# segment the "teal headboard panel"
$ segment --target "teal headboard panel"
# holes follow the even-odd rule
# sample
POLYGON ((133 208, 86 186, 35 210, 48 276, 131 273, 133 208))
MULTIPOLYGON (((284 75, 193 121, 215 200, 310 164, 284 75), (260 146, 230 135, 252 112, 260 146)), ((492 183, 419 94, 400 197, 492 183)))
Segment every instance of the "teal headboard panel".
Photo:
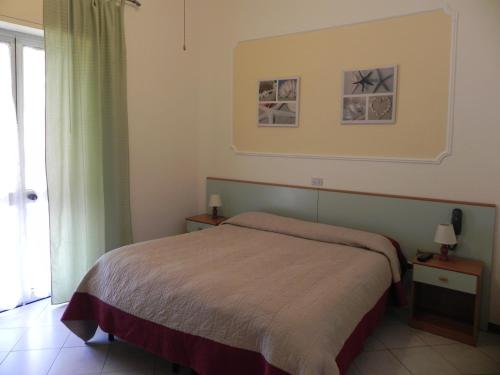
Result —
POLYGON ((434 234, 437 224, 450 222, 452 209, 457 208, 463 209, 463 222, 462 235, 458 237, 459 241, 456 254, 463 257, 482 260, 487 265, 491 264, 495 218, 495 208, 455 203, 365 195, 331 191, 319 191, 318 216, 318 222, 357 228, 382 234, 393 237, 401 244, 403 251, 408 258, 415 255, 417 249, 439 251, 439 246, 433 242, 434 234))
POLYGON ((433 243, 434 233, 438 223, 450 223, 451 213, 454 208, 459 208, 463 210, 463 219, 462 234, 458 238, 459 244, 454 254, 461 257, 480 260, 484 262, 486 271, 483 279, 482 324, 484 329, 488 323, 492 256, 493 250, 495 219, 495 207, 479 205, 423 200, 367 195, 330 191, 319 191, 318 214, 318 222, 361 229, 386 235, 398 241, 408 259, 413 258, 418 249, 434 251, 439 251, 439 245, 433 243))
POLYGON ((223 204, 222 215, 230 216, 249 211, 263 211, 306 220, 338 225, 380 233, 393 238, 399 242, 408 260, 414 257, 418 249, 438 251, 438 245, 433 243, 434 233, 437 223, 450 223, 451 213, 454 208, 463 209, 463 227, 456 252, 458 256, 484 261, 486 272, 483 279, 482 328, 486 327, 488 321, 492 259, 496 209, 494 205, 409 197, 391 196, 366 193, 339 191, 254 182, 211 178, 207 178, 207 196, 215 193, 220 194, 223 204))
POLYGON ((253 211, 261 211, 311 221, 317 221, 317 211, 318 191, 311 189, 303 188, 287 187, 263 184, 244 182, 213 179, 207 179, 207 197, 211 194, 215 193, 220 194, 223 204, 221 211, 221 215, 230 217, 244 212, 253 211))

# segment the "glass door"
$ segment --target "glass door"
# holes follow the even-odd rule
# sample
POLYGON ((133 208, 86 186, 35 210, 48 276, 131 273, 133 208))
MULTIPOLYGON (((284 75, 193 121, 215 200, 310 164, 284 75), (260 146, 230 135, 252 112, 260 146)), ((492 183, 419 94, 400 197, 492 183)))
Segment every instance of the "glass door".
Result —
POLYGON ((50 257, 47 191, 45 169, 45 65, 42 38, 0 30, 0 228, 1 232, 0 239, 0 311, 50 296, 50 257))

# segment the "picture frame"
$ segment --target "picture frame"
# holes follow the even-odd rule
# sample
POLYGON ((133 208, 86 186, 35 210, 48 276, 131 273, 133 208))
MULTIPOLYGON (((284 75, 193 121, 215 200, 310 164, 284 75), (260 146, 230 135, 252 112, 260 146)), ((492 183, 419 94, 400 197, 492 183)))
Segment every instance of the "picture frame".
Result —
POLYGON ((257 83, 257 123, 259 127, 298 127, 299 119, 300 77, 295 76, 260 80, 257 83))
POLYGON ((347 125, 354 124, 393 124, 396 120, 397 88, 398 78, 398 65, 390 65, 371 68, 344 70, 342 74, 340 122, 347 125))

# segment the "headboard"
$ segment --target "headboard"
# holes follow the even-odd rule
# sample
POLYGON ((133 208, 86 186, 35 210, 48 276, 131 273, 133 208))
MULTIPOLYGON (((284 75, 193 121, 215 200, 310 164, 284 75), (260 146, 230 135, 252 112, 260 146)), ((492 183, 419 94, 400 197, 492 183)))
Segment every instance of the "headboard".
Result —
POLYGON ((434 233, 437 224, 450 222, 451 213, 454 208, 463 209, 463 227, 456 252, 458 256, 484 261, 486 271, 483 283, 483 290, 481 324, 483 328, 488 324, 492 257, 495 225, 496 206, 491 204, 423 198, 326 189, 208 177, 206 186, 207 196, 215 193, 220 194, 223 204, 221 215, 232 216, 249 211, 262 211, 305 220, 338 225, 380 233, 395 239, 400 243, 403 251, 408 259, 414 257, 418 249, 437 251, 438 245, 433 243, 434 233))

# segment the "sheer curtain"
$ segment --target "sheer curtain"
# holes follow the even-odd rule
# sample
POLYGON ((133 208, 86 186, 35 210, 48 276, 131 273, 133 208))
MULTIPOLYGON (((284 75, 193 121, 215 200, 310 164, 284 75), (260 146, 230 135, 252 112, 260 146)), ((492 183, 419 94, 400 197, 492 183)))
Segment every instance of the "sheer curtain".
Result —
POLYGON ((44 17, 47 84, 47 116, 46 155, 51 237, 52 293, 53 304, 68 301, 83 276, 101 254, 109 250, 131 242, 131 230, 129 194, 128 134, 123 0, 44 0, 44 17))
POLYGON ((45 107, 44 92, 45 84, 44 53, 37 41, 28 42, 24 36, 11 35, 7 34, 0 37, 0 198, 0 311, 12 308, 50 295, 50 276, 48 219, 45 176, 44 149, 45 107), (36 199, 27 199, 35 193, 36 199), (33 47, 26 44, 37 45, 33 47))
POLYGON ((25 202, 21 192, 21 171, 16 111, 13 97, 12 80, 11 48, 9 44, 0 42, 0 112, 1 116, 0 129, 0 226, 2 233, 0 239, 0 311, 15 307, 23 301, 24 279, 22 269, 24 254, 25 208, 25 202))

